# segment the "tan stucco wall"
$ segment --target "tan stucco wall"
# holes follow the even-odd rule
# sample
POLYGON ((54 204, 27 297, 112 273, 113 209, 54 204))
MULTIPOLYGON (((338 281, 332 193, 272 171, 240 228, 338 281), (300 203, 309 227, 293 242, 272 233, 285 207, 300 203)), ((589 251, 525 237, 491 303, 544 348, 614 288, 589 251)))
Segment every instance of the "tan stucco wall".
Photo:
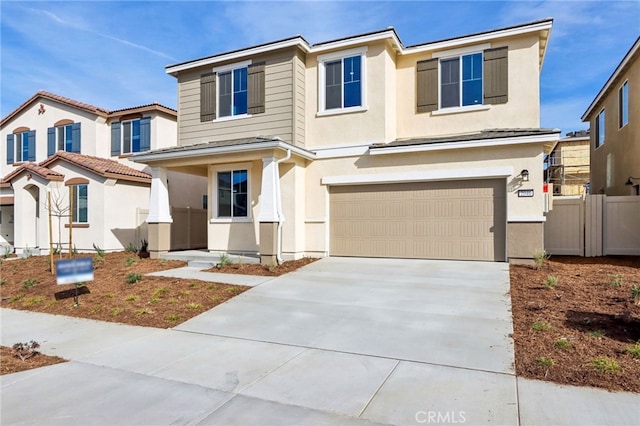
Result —
POLYGON ((543 146, 537 143, 533 144, 459 150, 449 150, 375 156, 352 157, 317 160, 307 167, 307 184, 305 194, 307 225, 306 251, 316 253, 328 252, 328 216, 329 196, 326 185, 321 184, 322 177, 351 176, 355 178, 365 175, 376 175, 395 174, 408 174, 418 172, 435 172, 448 173, 453 170, 466 171, 473 169, 487 169, 512 166, 513 174, 506 178, 507 202, 507 221, 519 220, 542 221, 544 209, 543 180, 543 146), (534 198, 519 198, 516 192, 520 189, 534 189, 534 198), (522 182, 518 176, 522 169, 530 170, 530 182, 522 182))
MULTIPOLYGON (((602 193, 615 196, 632 194, 632 187, 625 185, 629 176, 640 177, 640 122, 640 54, 637 54, 635 59, 626 70, 624 70, 612 85, 609 92, 593 110, 592 116, 588 117, 591 129, 591 191, 595 194, 602 193), (627 79, 629 83, 629 124, 619 129, 618 100, 618 90, 627 79), (595 149, 596 126, 595 121, 601 109, 605 108, 605 143, 599 147, 595 149)), ((639 179, 634 183, 640 183, 639 179)))
POLYGON ((507 258, 532 259, 538 253, 544 251, 544 224, 541 222, 509 222, 507 226, 507 258))

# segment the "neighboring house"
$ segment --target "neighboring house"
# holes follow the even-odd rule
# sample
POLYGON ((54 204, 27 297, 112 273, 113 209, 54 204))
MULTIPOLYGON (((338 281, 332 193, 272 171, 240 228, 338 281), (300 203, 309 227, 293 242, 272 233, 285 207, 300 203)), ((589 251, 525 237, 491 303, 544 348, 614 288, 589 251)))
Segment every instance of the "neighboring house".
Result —
MULTIPOLYGON (((78 250, 93 250, 93 243, 105 250, 117 250, 132 244, 140 246, 140 237, 146 237, 146 230, 143 224, 147 214, 151 177, 143 165, 132 163, 127 159, 134 153, 176 145, 176 111, 156 103, 122 110, 111 111, 45 92, 41 90, 0 121, 1 139, 6 146, 0 152, 0 162, 3 177, 0 183, 0 222, 2 234, 1 245, 14 245, 17 253, 32 252, 47 252, 49 247, 49 193, 52 199, 53 243, 64 245, 69 243, 68 231, 69 223, 72 218, 73 244, 78 250)), ((206 184, 202 178, 194 178, 198 183, 187 187, 184 175, 175 172, 176 181, 182 186, 175 198, 181 206, 194 205, 201 209, 201 197, 206 191, 206 184)))
POLYGON ((553 186, 553 195, 565 196, 580 195, 586 194, 589 182, 589 176, 590 172, 589 165, 590 143, 589 130, 580 131, 567 133, 565 137, 560 139, 548 156, 547 173, 547 182, 553 186))
POLYGON ((591 164, 590 179, 591 193, 611 195, 640 195, 640 36, 617 67, 583 115, 582 120, 590 123, 591 133, 591 164))
POLYGON ((178 146, 134 155, 132 161, 150 165, 153 177, 148 225, 152 257, 170 248, 170 198, 164 177, 171 170, 190 167, 208 178, 208 250, 260 255, 263 264, 314 255, 462 259, 497 261, 530 257, 543 250, 544 199, 543 157, 558 140, 560 130, 539 128, 540 73, 553 21, 547 20, 407 47, 392 29, 311 45, 300 36, 168 66, 166 72, 178 80, 178 146))

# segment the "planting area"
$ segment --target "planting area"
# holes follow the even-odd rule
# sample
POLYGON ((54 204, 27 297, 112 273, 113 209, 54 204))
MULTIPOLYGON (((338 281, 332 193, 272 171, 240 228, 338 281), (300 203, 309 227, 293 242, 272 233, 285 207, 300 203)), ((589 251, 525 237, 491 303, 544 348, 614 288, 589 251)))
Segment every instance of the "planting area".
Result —
POLYGON ((588 258, 559 256, 545 260, 539 268, 512 265, 510 269, 512 305, 516 362, 516 372, 520 376, 566 384, 596 387, 640 393, 640 257, 620 257, 588 258))

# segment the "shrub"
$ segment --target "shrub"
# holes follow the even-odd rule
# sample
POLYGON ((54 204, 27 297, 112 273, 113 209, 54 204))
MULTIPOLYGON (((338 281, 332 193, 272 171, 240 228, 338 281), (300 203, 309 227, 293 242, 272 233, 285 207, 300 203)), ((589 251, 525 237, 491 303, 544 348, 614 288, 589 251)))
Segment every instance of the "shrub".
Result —
POLYGON ((534 255, 534 259, 535 265, 537 269, 541 268, 545 262, 550 256, 547 252, 543 250, 544 251, 536 252, 534 255))
POLYGON ((106 252, 94 243, 93 242, 93 247, 97 254, 99 258, 104 259, 106 254, 106 252))
POLYGON ((599 371, 610 373, 616 372, 621 370, 621 368, 617 361, 613 359, 605 357, 598 357, 593 359, 588 362, 588 365, 599 371))
POLYGON ((153 294, 154 297, 160 297, 164 296, 169 293, 169 289, 165 288, 159 288, 154 291, 153 294))
POLYGON ((220 257, 220 261, 217 266, 219 268, 220 268, 231 265, 233 263, 229 257, 226 253, 223 253, 220 257))
POLYGON ((25 306, 34 306, 44 301, 46 297, 42 296, 35 296, 37 297, 30 298, 23 301, 22 305, 25 306))
POLYGON ((548 275, 544 282, 544 284, 546 288, 551 289, 555 288, 558 284, 558 278, 552 275, 548 275))
POLYGON ((32 357, 39 353, 37 350, 40 346, 37 342, 33 340, 27 343, 17 343, 12 346, 12 355, 19 358, 23 361, 32 357))
POLYGON ((606 334, 604 331, 600 330, 593 330, 586 333, 591 337, 597 338, 601 338, 605 336, 606 334))
POLYGON ((640 342, 638 342, 633 345, 629 346, 626 348, 626 352, 635 358, 640 358, 640 342))
POLYGON ((138 300, 138 296, 134 295, 128 295, 130 296, 126 296, 124 300, 128 302, 134 302, 138 300))
POLYGON ((2 286, 6 285, 7 282, 5 281, 7 280, 1 279, 0 280, 0 286, 2 286))
POLYGON ((23 282, 22 287, 24 289, 28 289, 31 287, 35 286, 38 282, 36 279, 30 278, 23 282))
POLYGON ((633 285, 631 291, 632 298, 637 305, 640 305, 640 287, 636 286, 638 285, 633 285))
POLYGON ((622 281, 620 275, 615 274, 610 276, 610 281, 609 279, 608 285, 612 287, 620 287, 622 283, 622 281))
POLYGON ((536 363, 540 366, 545 367, 551 367, 555 365, 555 361, 553 359, 545 357, 539 357, 536 359, 536 363))
POLYGON ((562 338, 554 342, 554 346, 559 349, 568 349, 572 347, 572 344, 566 339, 562 338))
POLYGON ((129 284, 133 284, 137 283, 143 279, 142 275, 139 273, 133 273, 133 272, 128 274, 125 281, 129 284))
POLYGON ((126 247, 125 250, 126 252, 137 253, 138 249, 137 248, 134 244, 130 242, 126 247))
POLYGON ((137 259, 134 257, 127 257, 125 261, 125 265, 128 267, 132 265, 137 262, 137 259))
POLYGON ((543 321, 536 321, 531 325, 531 329, 535 331, 543 331, 548 330, 552 328, 551 325, 543 321))
POLYGON ((153 314, 153 311, 147 308, 143 308, 136 311, 136 313, 137 316, 142 316, 144 315, 153 314))
POLYGON ((123 308, 117 307, 115 308, 113 308, 110 313, 111 313, 112 316, 116 316, 123 312, 124 310, 123 308))
POLYGON ((198 303, 190 303, 186 305, 187 308, 191 310, 198 310, 202 309, 202 305, 198 303))
POLYGON ((165 320, 173 323, 178 322, 181 318, 181 316, 177 314, 169 314, 165 316, 165 320))

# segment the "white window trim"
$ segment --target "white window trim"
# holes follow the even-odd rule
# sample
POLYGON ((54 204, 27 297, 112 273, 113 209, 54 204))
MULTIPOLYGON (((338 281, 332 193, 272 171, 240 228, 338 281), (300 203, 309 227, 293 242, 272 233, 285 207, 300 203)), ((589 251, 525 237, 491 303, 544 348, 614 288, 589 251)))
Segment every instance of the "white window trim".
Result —
MULTIPOLYGON (((137 120, 137 121, 141 121, 142 117, 136 118, 124 120, 120 122, 120 149, 121 155, 127 155, 137 153, 133 149, 133 137, 131 137, 129 151, 125 153, 124 148, 124 141, 125 137, 124 132, 124 123, 131 123, 130 132, 134 131, 133 130, 133 122, 137 120)), ((141 138, 141 133, 140 136, 141 138)), ((141 152, 143 151, 138 151, 141 152)))
POLYGON ((60 146, 61 142, 59 139, 59 130, 60 128, 64 128, 64 133, 66 133, 66 128, 70 126, 70 133, 72 136, 73 132, 72 127, 74 123, 72 124, 67 124, 56 126, 54 126, 55 132, 55 151, 59 151, 59 150, 63 151, 68 152, 66 148, 66 140, 62 142, 62 147, 60 150, 60 146))
POLYGON ((602 146, 603 146, 606 138, 606 117, 605 108, 602 108, 599 113, 595 116, 595 129, 596 129, 594 137, 594 142, 595 148, 596 150, 602 146), (599 135, 600 131, 599 120, 600 115, 602 114, 605 113, 603 122, 604 126, 603 139, 599 141, 599 135))
POLYGON ((622 83, 618 89, 618 130, 619 130, 625 127, 629 124, 630 118, 631 117, 628 117, 627 122, 621 125, 620 126, 622 119, 622 109, 619 107, 621 106, 620 99, 622 91, 622 90, 626 84, 627 86, 627 95, 626 99, 627 105, 627 110, 629 110, 629 106, 628 85, 628 79, 622 83))
POLYGON ((253 202, 252 204, 251 183, 252 172, 251 174, 252 163, 248 162, 244 163, 237 163, 221 165, 210 166, 211 186, 212 189, 210 198, 208 202, 211 208, 211 211, 209 223, 249 223, 253 221, 252 214, 253 202), (217 176, 219 172, 229 172, 238 171, 241 170, 247 170, 247 208, 248 212, 246 217, 218 217, 218 181, 217 176))
POLYGON ((219 74, 241 68, 245 68, 252 64, 252 60, 244 61, 213 68, 212 72, 216 73, 216 118, 211 121, 216 122, 221 122, 248 118, 252 116, 247 113, 243 114, 227 116, 223 117, 219 117, 218 112, 220 111, 219 98, 219 74))
POLYGON ((366 55, 368 48, 365 46, 362 47, 319 55, 317 56, 318 66, 318 109, 317 116, 333 115, 357 112, 367 111, 367 77, 366 55), (359 55, 362 57, 361 64, 361 106, 326 110, 325 87, 326 80, 325 75, 325 63, 328 62, 359 55))
MULTIPOLYGON (((463 91, 462 70, 462 57, 465 56, 479 53, 482 54, 482 62, 484 62, 484 49, 478 50, 481 46, 472 46, 474 47, 457 49, 445 52, 438 52, 432 56, 438 58, 438 109, 432 112, 432 115, 438 115, 437 110, 441 114, 457 113, 464 112, 468 112, 489 109, 491 108, 481 108, 489 106, 484 104, 453 107, 441 107, 441 99, 442 95, 441 82, 441 61, 458 57, 459 59, 460 74, 459 89, 459 100, 462 104, 463 91), (437 56, 439 53, 448 55, 437 56), (459 52, 461 53, 454 54, 451 52, 459 52)), ((484 89, 485 77, 483 68, 482 79, 482 95, 484 99, 484 89)))

